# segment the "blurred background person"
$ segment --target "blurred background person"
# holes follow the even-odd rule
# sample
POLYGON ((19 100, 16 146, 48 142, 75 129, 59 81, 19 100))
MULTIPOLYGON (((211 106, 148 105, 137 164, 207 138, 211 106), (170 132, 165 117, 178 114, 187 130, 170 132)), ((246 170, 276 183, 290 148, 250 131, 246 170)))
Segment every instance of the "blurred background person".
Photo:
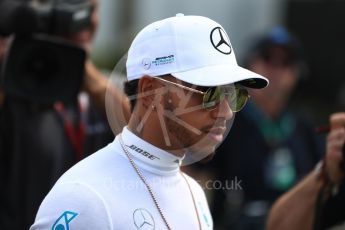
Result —
MULTIPOLYGON (((114 137, 106 119, 104 101, 108 80, 92 62, 89 58, 92 40, 97 28, 98 20, 97 12, 98 4, 97 0, 85 0, 64 4, 68 13, 78 8, 82 11, 87 12, 89 22, 72 33, 52 34, 48 32, 38 35, 13 35, 7 54, 7 60, 4 73, 3 109, 0 134, 0 157, 1 161, 0 172, 1 199, 0 204, 0 229, 28 229, 33 222, 40 203, 59 177, 76 162, 112 141, 114 137), (17 72, 12 70, 20 69, 22 76, 13 76, 17 72), (67 74, 71 79, 66 78, 61 72, 67 74), (36 72, 31 70, 36 68, 40 69, 36 72)), ((46 4, 54 10, 61 2, 39 1, 36 6, 38 10, 46 4)), ((24 3, 20 1, 2 2, 1 7, 8 7, 19 6, 24 3)), ((121 94, 115 87, 111 92, 116 96, 121 94)), ((57 13, 49 16, 62 16, 57 13)))
POLYGON ((288 230, 292 229, 297 230, 320 230, 329 229, 336 230, 345 229, 345 187, 344 174, 345 170, 344 159, 345 125, 345 112, 338 112, 330 115, 330 131, 327 137, 327 143, 325 151, 325 155, 323 159, 304 179, 278 199, 271 208, 267 223, 267 230, 273 230, 277 229, 284 230, 288 230))
POLYGON ((224 186, 232 181, 241 181, 241 187, 228 189, 214 190, 212 194, 213 214, 217 229, 228 229, 249 230, 264 229, 267 212, 276 198, 286 191, 315 166, 322 153, 322 141, 316 136, 312 123, 289 109, 289 99, 295 88, 305 68, 301 47, 298 40, 283 27, 276 27, 268 34, 257 42, 246 59, 246 66, 251 70, 268 78, 270 82, 269 86, 260 92, 255 90, 250 91, 252 98, 246 107, 236 115, 234 124, 228 136, 218 150, 214 158, 210 163, 213 169, 213 176, 222 180, 224 186))

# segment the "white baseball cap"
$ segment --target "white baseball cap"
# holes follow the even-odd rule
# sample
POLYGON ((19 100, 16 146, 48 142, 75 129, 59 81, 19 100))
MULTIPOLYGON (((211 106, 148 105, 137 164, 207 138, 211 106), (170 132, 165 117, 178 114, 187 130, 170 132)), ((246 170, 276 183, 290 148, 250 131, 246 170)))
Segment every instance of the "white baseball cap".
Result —
POLYGON ((234 52, 227 34, 222 26, 216 22, 208 18, 200 16, 185 16, 182 14, 177 14, 176 16, 152 23, 140 31, 133 41, 129 49, 126 66, 127 68, 127 77, 128 81, 139 79, 145 75, 154 77, 169 74, 183 81, 194 85, 203 86, 214 86, 231 84, 239 81, 244 86, 252 88, 262 88, 268 85, 268 80, 262 76, 241 67, 237 63, 234 52))

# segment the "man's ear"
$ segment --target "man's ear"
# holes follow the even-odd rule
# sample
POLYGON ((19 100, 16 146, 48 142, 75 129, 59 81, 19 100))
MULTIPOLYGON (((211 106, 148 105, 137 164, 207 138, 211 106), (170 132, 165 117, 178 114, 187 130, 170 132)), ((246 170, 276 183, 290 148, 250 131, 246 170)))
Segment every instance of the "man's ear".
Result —
POLYGON ((140 98, 140 99, 142 103, 145 108, 149 108, 153 102, 154 100, 155 95, 155 91, 156 87, 155 86, 155 82, 154 78, 148 76, 144 76, 139 80, 138 87, 138 93, 137 97, 140 98))

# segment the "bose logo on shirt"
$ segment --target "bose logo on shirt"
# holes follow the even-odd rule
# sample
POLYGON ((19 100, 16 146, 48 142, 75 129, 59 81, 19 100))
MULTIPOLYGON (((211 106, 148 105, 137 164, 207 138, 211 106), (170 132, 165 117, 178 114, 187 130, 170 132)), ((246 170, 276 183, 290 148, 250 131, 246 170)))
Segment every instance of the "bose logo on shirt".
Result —
POLYGON ((159 160, 161 159, 151 154, 146 151, 145 151, 138 147, 134 145, 128 146, 128 145, 126 146, 133 150, 150 159, 153 160, 157 159, 159 160))

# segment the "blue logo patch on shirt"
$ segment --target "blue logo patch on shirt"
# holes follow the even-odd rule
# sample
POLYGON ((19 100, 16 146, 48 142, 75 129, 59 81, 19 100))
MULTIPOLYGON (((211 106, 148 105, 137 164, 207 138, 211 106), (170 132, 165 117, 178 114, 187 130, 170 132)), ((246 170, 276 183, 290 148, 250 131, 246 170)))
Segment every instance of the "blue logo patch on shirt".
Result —
POLYGON ((79 214, 74 212, 68 211, 66 211, 57 219, 52 227, 52 230, 69 230, 69 223, 79 214))

